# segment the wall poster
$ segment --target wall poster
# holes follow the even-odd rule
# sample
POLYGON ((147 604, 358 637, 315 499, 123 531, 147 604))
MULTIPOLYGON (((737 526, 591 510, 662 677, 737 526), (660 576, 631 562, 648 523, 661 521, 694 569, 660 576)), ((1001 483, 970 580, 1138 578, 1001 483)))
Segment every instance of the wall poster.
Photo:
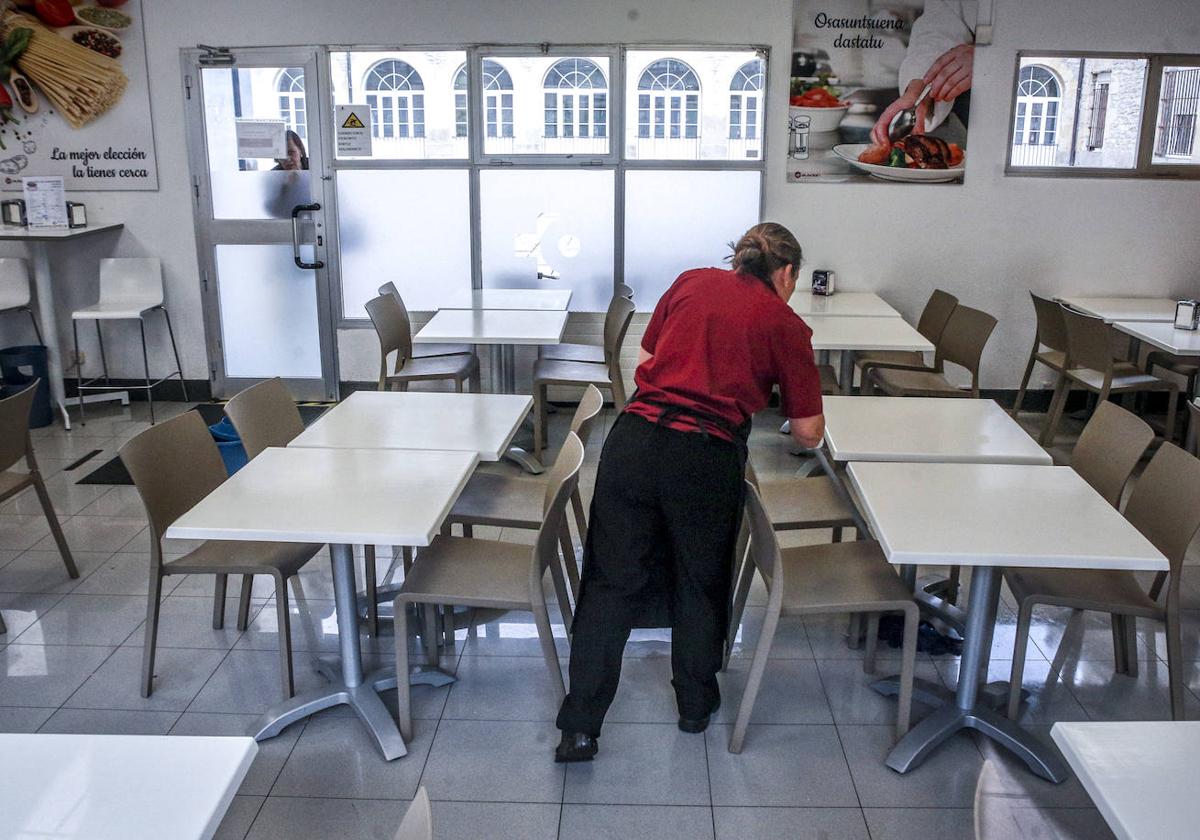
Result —
POLYGON ((978 3, 964 0, 794 0, 788 151, 788 182, 856 182, 961 183, 964 169, 978 3))
POLYGON ((37 0, 33 2, 0 2, 0 189, 21 190, 23 176, 62 176, 66 190, 156 190, 158 185, 149 96, 142 0, 91 0, 85 6, 66 0, 37 0))

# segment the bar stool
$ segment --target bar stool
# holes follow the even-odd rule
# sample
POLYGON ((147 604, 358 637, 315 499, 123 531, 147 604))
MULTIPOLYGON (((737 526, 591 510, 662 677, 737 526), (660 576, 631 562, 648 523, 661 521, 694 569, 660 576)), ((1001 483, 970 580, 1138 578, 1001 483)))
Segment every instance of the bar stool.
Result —
POLYGON ((28 313, 37 337, 38 344, 44 344, 39 325, 31 307, 32 299, 31 286, 26 261, 19 258, 0 258, 0 314, 20 312, 28 313))
POLYGON ((100 300, 94 305, 73 311, 71 316, 76 361, 79 353, 78 320, 95 320, 104 376, 83 381, 81 365, 77 362, 76 377, 81 424, 85 424, 83 392, 87 390, 112 390, 100 326, 102 320, 138 320, 144 368, 145 386, 120 386, 120 390, 145 389, 149 406, 151 425, 155 423, 151 388, 177 375, 180 380, 185 403, 188 398, 180 360, 169 315, 163 301, 164 294, 160 261, 156 258, 105 258, 100 263, 100 300), (151 383, 145 334, 145 315, 153 311, 161 311, 164 316, 176 366, 175 370, 151 383), (104 385, 92 385, 100 378, 104 379, 104 385))

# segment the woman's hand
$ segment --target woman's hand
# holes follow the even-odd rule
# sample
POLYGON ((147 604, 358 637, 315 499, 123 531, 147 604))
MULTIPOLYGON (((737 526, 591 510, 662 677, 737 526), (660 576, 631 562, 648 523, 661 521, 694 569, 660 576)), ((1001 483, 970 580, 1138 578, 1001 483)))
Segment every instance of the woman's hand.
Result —
POLYGON ((823 414, 805 418, 789 418, 789 430, 790 434, 797 444, 806 449, 813 449, 820 445, 823 439, 825 427, 825 420, 823 414))
POLYGON ((974 44, 961 44, 943 53, 934 63, 926 73, 923 81, 931 85, 930 98, 936 101, 950 102, 971 88, 974 44))
MULTIPOLYGON (((873 144, 877 146, 890 146, 891 141, 888 135, 889 126, 895 116, 902 111, 913 107, 926 83, 923 79, 914 79, 909 83, 900 97, 885 108, 871 130, 871 139, 873 144)), ((925 120, 920 113, 919 118, 913 133, 921 133, 925 120)), ((925 112, 925 105, 923 101, 921 111, 925 112)))

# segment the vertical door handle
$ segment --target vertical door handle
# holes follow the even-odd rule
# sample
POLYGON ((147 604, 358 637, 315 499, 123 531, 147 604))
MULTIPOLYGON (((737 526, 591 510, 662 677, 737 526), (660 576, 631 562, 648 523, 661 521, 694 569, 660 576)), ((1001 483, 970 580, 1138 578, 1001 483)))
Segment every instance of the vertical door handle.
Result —
POLYGON ((294 262, 298 268, 310 270, 320 269, 324 267, 324 262, 319 260, 309 263, 303 261, 300 253, 299 216, 303 213, 319 211, 322 206, 318 203, 296 205, 292 210, 291 215, 294 262))

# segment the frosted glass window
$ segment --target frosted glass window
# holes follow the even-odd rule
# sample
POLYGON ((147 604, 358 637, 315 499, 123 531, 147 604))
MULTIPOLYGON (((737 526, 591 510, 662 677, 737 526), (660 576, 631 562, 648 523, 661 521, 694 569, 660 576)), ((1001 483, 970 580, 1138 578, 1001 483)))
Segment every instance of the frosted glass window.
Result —
MULTIPOLYGON (((322 378, 315 272, 295 267, 291 243, 258 245, 224 244, 215 246, 220 317, 226 376, 232 378, 264 378, 278 376, 288 378, 322 378)), ((302 245, 301 258, 311 262, 314 258, 312 245, 302 245)))
POLYGON ((615 173, 611 170, 589 171, 544 169, 540 170, 487 170, 480 172, 482 261, 483 287, 492 288, 572 289, 571 307, 571 311, 604 312, 613 294, 615 173))
POLYGON ((432 311, 471 291, 469 180, 466 169, 394 170, 341 170, 337 173, 339 238, 344 318, 367 318, 364 303, 377 295, 377 288, 388 280, 395 283, 410 311, 432 311))
POLYGON ((757 171, 663 171, 633 170, 625 174, 625 282, 634 289, 638 311, 652 311, 658 300, 680 273, 690 268, 727 265, 724 260, 730 251, 729 244, 760 220, 761 173, 757 171))

